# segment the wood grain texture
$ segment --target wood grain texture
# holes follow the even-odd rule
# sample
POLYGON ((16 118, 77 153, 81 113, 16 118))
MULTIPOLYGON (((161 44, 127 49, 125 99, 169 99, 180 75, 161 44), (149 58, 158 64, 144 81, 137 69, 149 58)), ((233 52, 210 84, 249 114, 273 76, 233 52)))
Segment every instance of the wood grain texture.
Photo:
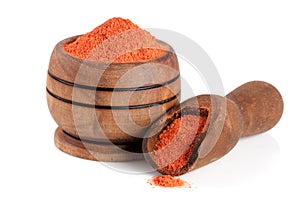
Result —
POLYGON ((86 139, 104 142, 106 141, 119 142, 125 142, 138 140, 139 138, 144 136, 144 132, 151 123, 153 121, 164 113, 170 107, 177 103, 177 99, 174 100, 161 106, 157 106, 150 108, 145 108, 134 110, 114 110, 98 109, 76 106, 63 102, 52 97, 51 95, 47 94, 48 106, 51 114, 59 126, 72 135, 86 139))
POLYGON ((281 95, 277 89, 272 85, 268 83, 261 81, 254 81, 243 84, 239 87, 227 95, 226 98, 230 99, 236 103, 242 113, 244 122, 244 127, 243 136, 249 136, 265 132, 273 127, 277 124, 281 117, 283 112, 283 101, 281 95))
MULTIPOLYGON (((47 87, 50 91, 58 96, 71 100, 87 104, 91 104, 109 106, 115 105, 116 106, 131 106, 145 104, 149 104, 173 97, 175 95, 174 92, 179 92, 181 88, 177 88, 180 86, 180 78, 178 78, 173 82, 165 86, 145 90, 129 91, 120 91, 122 92, 114 91, 115 92, 107 91, 98 91, 76 87, 69 86, 55 80, 48 75, 47 78, 47 87), (159 95, 152 95, 154 94, 161 94, 159 95)), ((167 71, 163 73, 168 73, 167 71)))
POLYGON ((66 153, 80 158, 98 161, 109 162, 122 161, 139 160, 144 158, 140 152, 130 152, 135 148, 136 151, 140 151, 140 143, 134 143, 122 145, 102 144, 95 144, 86 142, 82 142, 67 135, 63 132, 61 128, 58 127, 55 132, 54 142, 57 148, 66 153))

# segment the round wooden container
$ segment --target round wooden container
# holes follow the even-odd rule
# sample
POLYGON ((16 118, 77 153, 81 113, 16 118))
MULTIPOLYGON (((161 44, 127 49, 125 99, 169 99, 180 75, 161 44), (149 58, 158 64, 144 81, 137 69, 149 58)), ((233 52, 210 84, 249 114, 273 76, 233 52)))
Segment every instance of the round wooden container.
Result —
POLYGON ((180 76, 177 58, 172 47, 163 42, 158 41, 169 49, 163 56, 150 61, 131 63, 104 63, 93 61, 80 59, 69 54, 64 49, 64 45, 75 40, 77 36, 63 40, 58 43, 55 47, 51 56, 49 66, 47 80, 47 99, 50 112, 59 127, 56 132, 55 141, 56 146, 63 151, 76 156, 89 159, 94 159, 102 161, 116 161, 138 159, 144 156, 131 153, 130 151, 141 153, 141 141, 144 135, 145 130, 150 126, 153 121, 163 114, 170 108, 179 103, 180 99, 180 76))

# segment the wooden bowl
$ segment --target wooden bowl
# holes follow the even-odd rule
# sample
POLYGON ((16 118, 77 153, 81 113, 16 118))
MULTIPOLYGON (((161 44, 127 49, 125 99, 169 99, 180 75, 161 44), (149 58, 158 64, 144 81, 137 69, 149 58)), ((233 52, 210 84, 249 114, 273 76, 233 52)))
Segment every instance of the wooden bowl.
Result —
POLYGON ((158 41, 169 49, 164 55, 155 59, 143 62, 129 63, 106 63, 80 59, 69 54, 64 49, 64 45, 75 40, 79 36, 75 36, 64 40, 58 43, 55 47, 51 56, 49 66, 47 80, 47 99, 48 105, 51 115, 63 132, 71 137, 76 138, 82 141, 89 141, 101 143, 112 142, 117 144, 121 144, 141 141, 145 131, 152 122, 167 111, 167 110, 180 102, 180 77, 178 61, 175 53, 171 46, 163 42, 158 41))

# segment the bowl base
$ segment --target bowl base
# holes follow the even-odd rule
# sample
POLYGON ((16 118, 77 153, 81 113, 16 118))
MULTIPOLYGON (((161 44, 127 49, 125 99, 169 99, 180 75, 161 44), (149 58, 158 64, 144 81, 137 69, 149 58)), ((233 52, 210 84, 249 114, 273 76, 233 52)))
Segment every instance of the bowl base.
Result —
POLYGON ((98 161, 111 162, 125 161, 136 160, 140 160, 144 158, 142 153, 141 146, 141 142, 135 142, 123 144, 118 144, 94 142, 84 142, 79 139, 72 137, 68 135, 59 127, 55 131, 54 141, 57 148, 64 152, 73 156, 85 159, 98 161))

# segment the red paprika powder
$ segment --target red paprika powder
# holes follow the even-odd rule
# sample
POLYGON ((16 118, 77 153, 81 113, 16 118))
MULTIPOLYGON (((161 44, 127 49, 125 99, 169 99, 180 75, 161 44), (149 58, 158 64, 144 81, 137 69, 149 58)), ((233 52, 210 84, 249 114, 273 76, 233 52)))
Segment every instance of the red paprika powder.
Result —
POLYGON ((64 46, 65 51, 74 56, 79 58, 103 62, 114 62, 118 63, 135 62, 140 62, 153 59, 162 56, 165 52, 164 46, 157 41, 150 33, 140 28, 128 19, 118 18, 111 18, 90 32, 78 37, 75 41, 68 43, 64 46))
POLYGON ((173 171, 175 172, 185 166, 190 158, 195 141, 199 136, 203 129, 206 121, 206 117, 199 116, 193 115, 185 115, 176 119, 162 131, 155 145, 154 156, 154 160, 157 165, 160 169, 166 169, 169 171, 173 171))
POLYGON ((165 175, 161 176, 154 176, 148 181, 151 185, 165 187, 179 187, 188 186, 189 188, 189 184, 188 183, 184 181, 179 178, 174 177, 169 175, 165 175))

